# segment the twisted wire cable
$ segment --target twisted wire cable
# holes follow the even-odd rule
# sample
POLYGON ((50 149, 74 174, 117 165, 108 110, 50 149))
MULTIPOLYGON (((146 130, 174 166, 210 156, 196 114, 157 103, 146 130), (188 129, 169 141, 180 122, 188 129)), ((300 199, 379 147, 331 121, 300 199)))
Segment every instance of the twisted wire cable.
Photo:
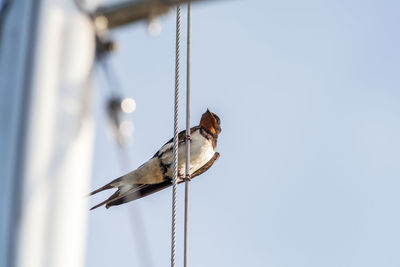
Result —
POLYGON ((172 199, 172 229, 171 252, 171 267, 175 267, 176 259, 176 215, 177 197, 178 163, 178 122, 179 100, 179 88, 180 66, 180 31, 181 25, 180 8, 180 2, 179 0, 177 5, 176 26, 176 51, 175 74, 175 95, 174 104, 175 102, 174 111, 174 127, 173 150, 173 177, 172 184, 173 182, 172 199))

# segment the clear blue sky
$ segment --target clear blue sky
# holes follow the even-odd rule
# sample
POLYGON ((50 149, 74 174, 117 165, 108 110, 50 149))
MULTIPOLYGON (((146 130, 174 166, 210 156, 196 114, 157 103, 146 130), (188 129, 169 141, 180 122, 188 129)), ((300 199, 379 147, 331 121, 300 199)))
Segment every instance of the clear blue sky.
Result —
MULTIPOLYGON (((216 266, 331 267, 400 267, 400 77, 400 1, 294 1, 243 1, 218 1, 193 6, 192 85, 192 125, 197 125, 202 114, 208 107, 221 118, 222 126, 218 147, 221 156, 211 170, 191 182, 189 259, 190 267, 216 266)), ((130 26, 113 33, 120 46, 112 61, 127 95, 137 100, 137 110, 131 117, 135 125, 133 146, 129 148, 129 168, 121 168, 114 143, 107 137, 100 93, 95 103, 98 123, 92 186, 97 187, 137 167, 151 157, 172 135, 173 113, 175 14, 162 18, 163 31, 156 39, 146 33, 145 24, 130 26)), ((160 267, 170 265, 171 193, 170 188, 141 200, 107 210, 103 208, 90 212, 87 257, 87 267, 114 266, 141 266, 160 267)), ((179 190, 178 266, 182 266, 183 208, 183 186, 179 190)), ((108 192, 91 199, 93 204, 109 196, 108 192)), ((182 115, 181 130, 185 126, 182 115)))

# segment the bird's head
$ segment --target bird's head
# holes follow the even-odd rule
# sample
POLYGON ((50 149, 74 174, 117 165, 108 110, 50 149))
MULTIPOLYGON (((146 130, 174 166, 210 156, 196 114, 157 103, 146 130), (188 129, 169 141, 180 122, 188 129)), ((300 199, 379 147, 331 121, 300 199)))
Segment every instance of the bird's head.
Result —
POLYGON ((200 123, 200 126, 206 130, 207 132, 216 137, 218 136, 218 135, 221 131, 220 120, 218 116, 214 113, 210 112, 207 108, 207 111, 202 115, 200 123))

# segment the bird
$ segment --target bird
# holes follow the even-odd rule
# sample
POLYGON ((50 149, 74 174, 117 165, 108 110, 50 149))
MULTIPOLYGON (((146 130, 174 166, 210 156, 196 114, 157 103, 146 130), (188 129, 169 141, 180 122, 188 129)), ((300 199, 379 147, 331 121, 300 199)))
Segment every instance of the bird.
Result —
MULTIPOLYGON (((90 193, 89 196, 93 195, 105 190, 112 189, 118 189, 108 199, 92 207, 90 211, 104 205, 107 209, 113 206, 120 205, 149 195, 164 189, 172 185, 173 159, 173 138, 166 143, 155 153, 153 157, 136 169, 114 180, 90 193)), ((186 135, 186 130, 181 131, 178 135, 178 163, 177 168, 178 172, 177 183, 185 182, 186 149, 185 147, 186 139, 190 140, 190 155, 189 180, 203 173, 209 169, 219 157, 221 155, 216 151, 218 136, 221 131, 220 118, 208 109, 202 116, 199 125, 190 129, 190 139, 186 135)))

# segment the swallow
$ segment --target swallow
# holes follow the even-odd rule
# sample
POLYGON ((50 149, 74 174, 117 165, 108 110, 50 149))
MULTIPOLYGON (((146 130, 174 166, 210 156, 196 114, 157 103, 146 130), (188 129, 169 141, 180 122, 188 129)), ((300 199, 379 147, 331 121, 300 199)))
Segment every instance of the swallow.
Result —
MULTIPOLYGON (((154 156, 135 170, 128 173, 114 180, 89 194, 90 196, 102 191, 115 188, 118 189, 109 198, 91 208, 90 211, 104 205, 107 209, 112 206, 120 205, 141 198, 159 191, 172 185, 173 159, 173 137, 157 151, 154 156)), ((190 157, 189 175, 191 179, 203 173, 209 169, 219 157, 221 155, 216 151, 218 135, 221 133, 220 119, 216 114, 211 112, 208 110, 201 116, 200 125, 190 128, 190 157)), ((187 137, 185 129, 178 134, 178 183, 185 181, 186 150, 185 145, 187 137)))

